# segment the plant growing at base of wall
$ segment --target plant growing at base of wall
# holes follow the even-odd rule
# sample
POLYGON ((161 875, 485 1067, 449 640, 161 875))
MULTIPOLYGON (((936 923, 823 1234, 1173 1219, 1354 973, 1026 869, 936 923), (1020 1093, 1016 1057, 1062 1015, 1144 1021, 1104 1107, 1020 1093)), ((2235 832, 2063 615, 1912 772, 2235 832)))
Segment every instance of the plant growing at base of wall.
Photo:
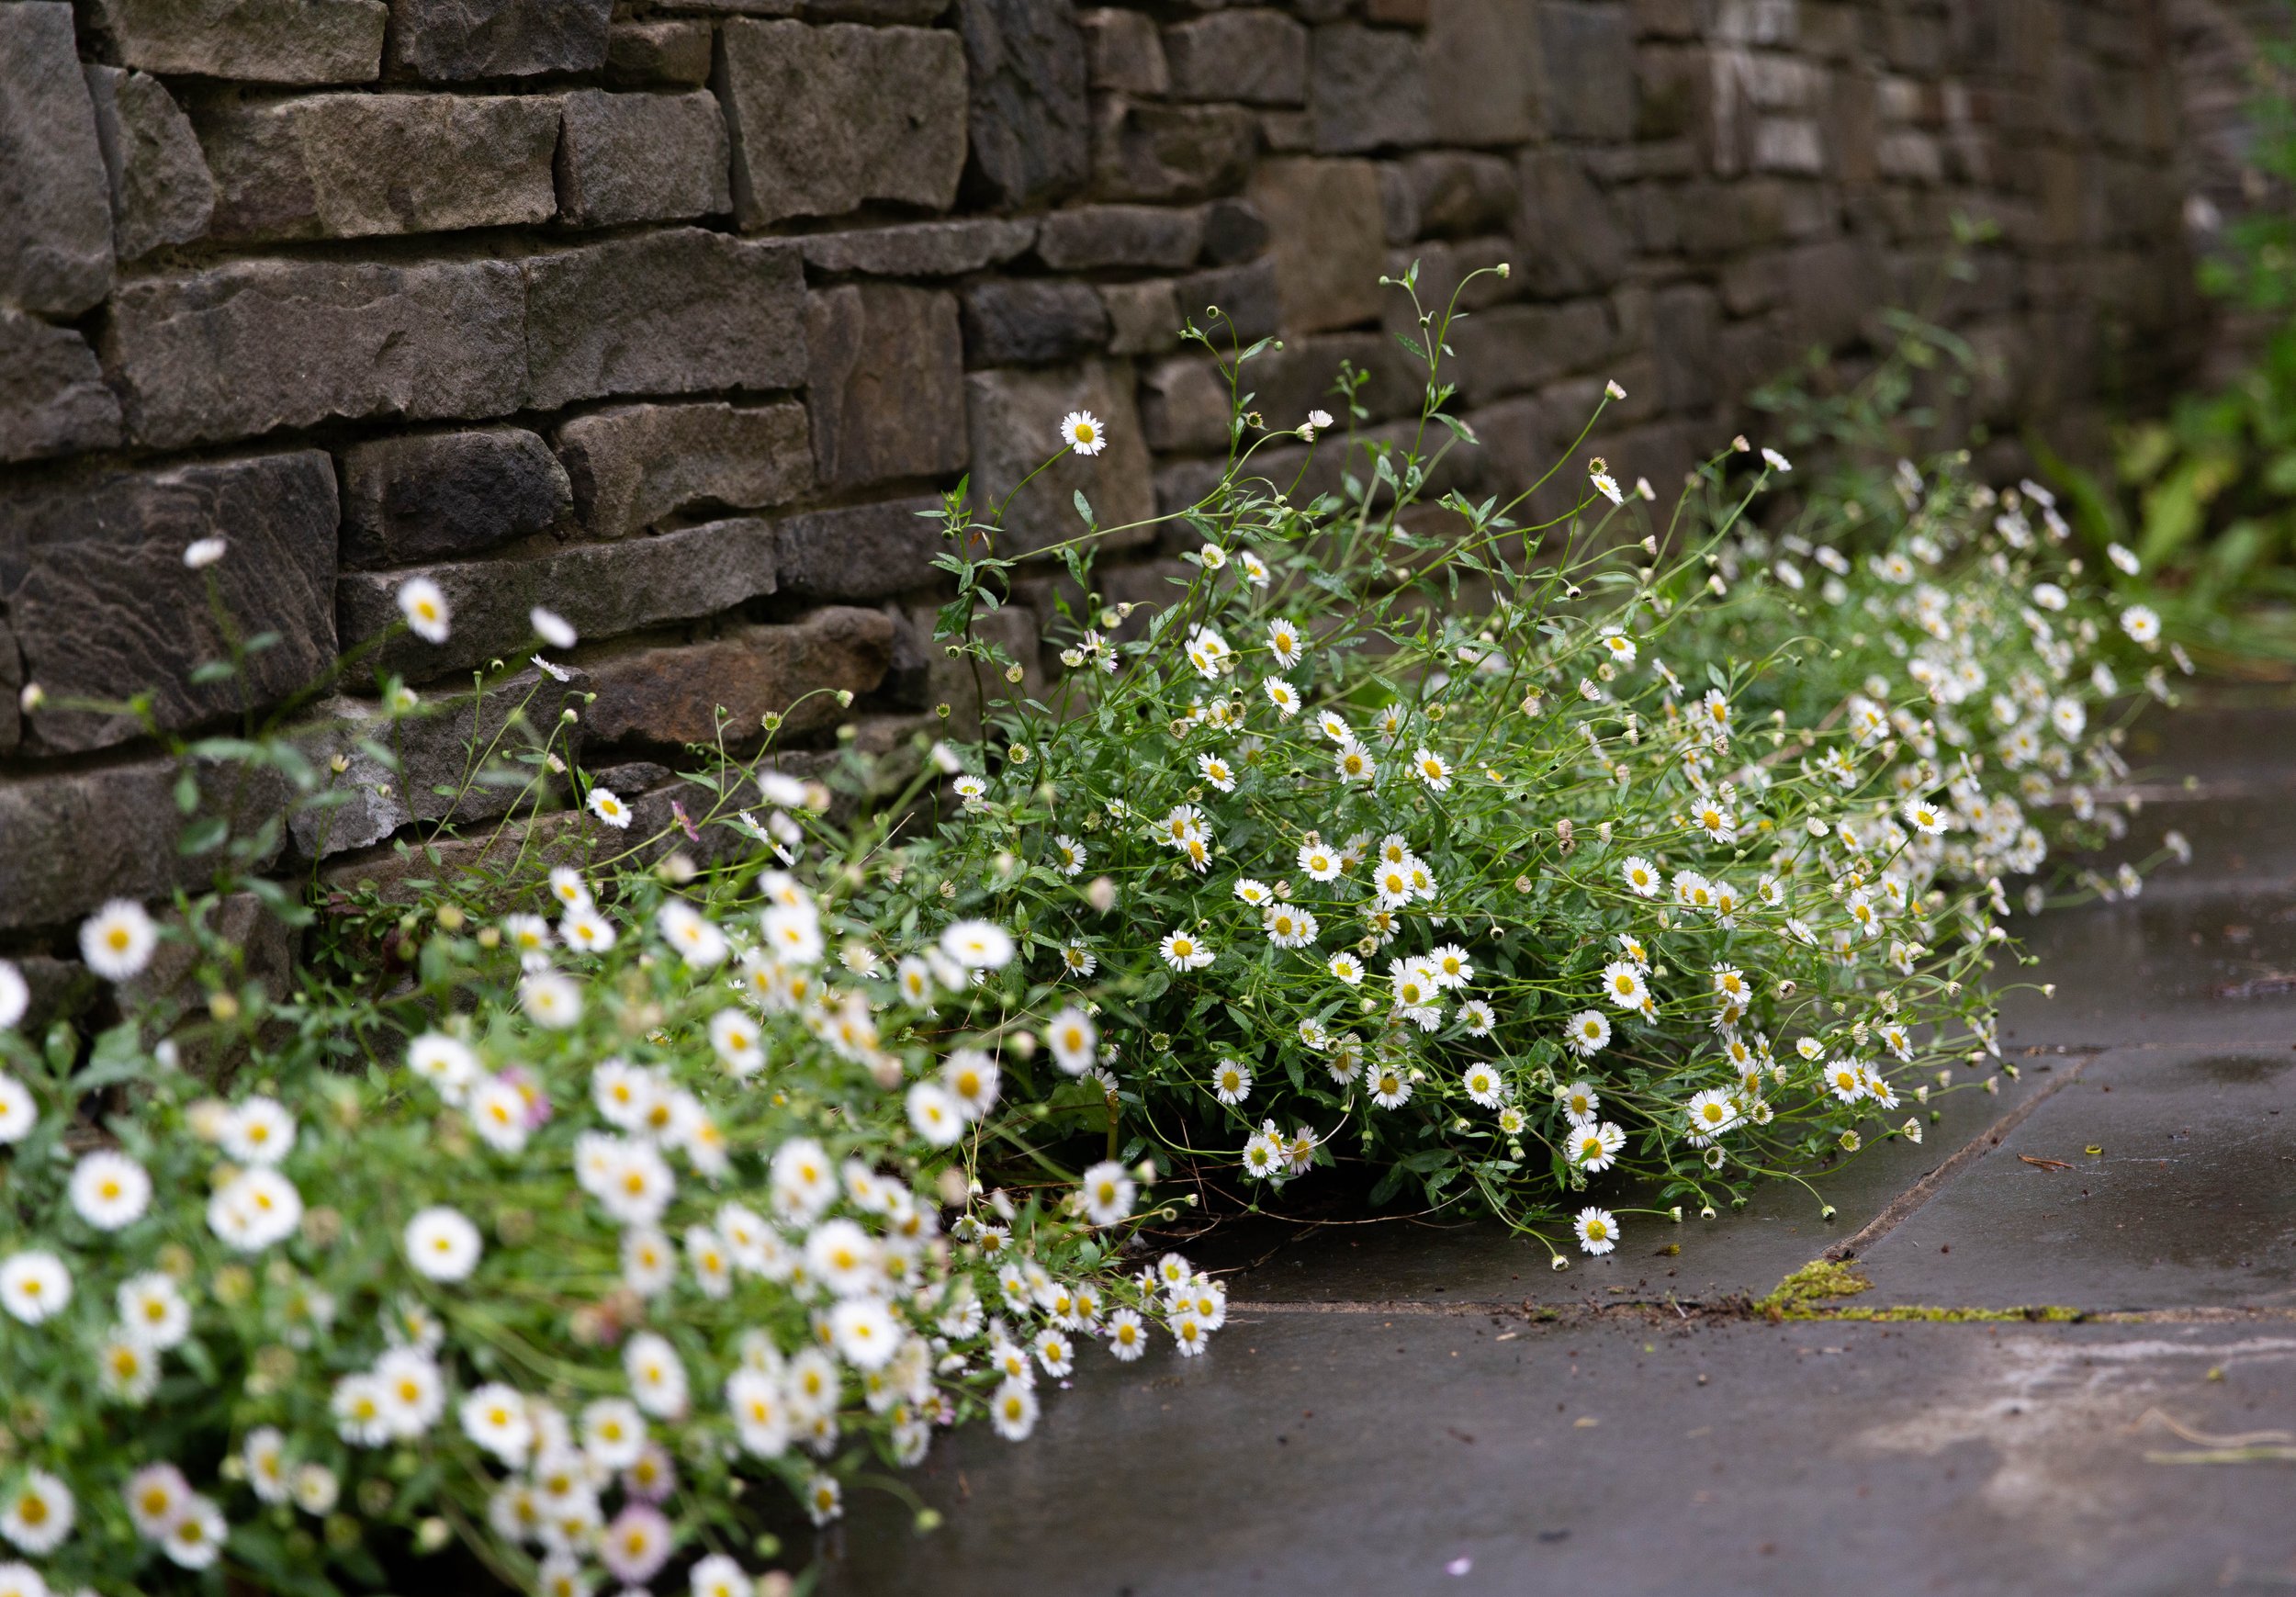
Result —
MULTIPOLYGON (((0 961, 0 1125, 13 1195, 0 1252, 0 1362, 9 1396, 0 1479, 0 1591, 152 1591, 229 1580, 310 1594, 401 1583, 405 1558, 458 1545, 508 1586, 564 1597, 674 1577, 705 1597, 787 1591, 753 1483, 823 1524, 856 1486, 891 1489, 947 1426, 973 1418, 1018 1441, 1079 1357, 1199 1354, 1225 1319, 1225 1290, 1175 1254, 1131 1255, 1152 1204, 1153 1163, 1061 1167, 1002 1060, 1090 1061, 1089 1023, 1075 1011, 1023 1034, 1052 992, 1011 967, 1012 939, 982 919, 932 928, 854 923, 850 906, 901 864, 885 839, 917 788, 849 832, 829 822, 827 787, 720 759, 705 774, 718 800, 658 838, 633 838, 631 805, 590 786, 580 869, 506 850, 508 868, 425 883, 415 906, 365 905, 393 931, 394 963, 355 939, 275 996, 215 928, 217 906, 269 848, 205 814, 195 785, 186 847, 220 860, 215 889, 182 898, 165 925, 131 902, 107 905, 81 928, 83 957, 130 1006, 168 968, 202 1004, 163 992, 84 1049, 68 1027, 24 1037, 25 981, 0 961)), ((297 809, 331 808, 337 780, 291 719, 184 751, 300 791, 297 809)), ((553 725, 470 753, 465 780, 536 783, 560 770, 553 725)), ((400 733, 435 708, 387 683, 389 726, 365 752, 388 768, 400 733)), ((414 631, 442 640, 452 624, 437 590, 416 581, 403 598, 414 631)), ((570 647, 563 622, 540 613, 542 642, 570 647)))
MULTIPOLYGON (((1842 504, 1814 500, 1773 537, 1748 520, 1791 464, 1740 442, 1705 464, 1666 523, 1598 459, 1562 514, 1519 525, 1518 506, 1431 493, 1446 451, 1476 442, 1445 407, 1453 310, 1419 314, 1428 379, 1417 441, 1347 449, 1335 491, 1266 480, 1254 458, 1271 440, 1316 439, 1330 419, 1257 435, 1245 422, 1255 347, 1232 352, 1236 448, 1220 487, 1174 520, 1199 545, 1165 603, 1106 607, 1090 596, 1093 527, 1060 547, 1075 590, 1064 680, 1046 701, 993 705, 994 734, 958 788, 968 811, 928 849, 945 914, 990 914, 1013 928, 1030 967, 1096 988, 1109 1060, 1074 1107, 1109 1116, 1110 1149, 1227 1164, 1263 1196, 1321 1165, 1360 1161, 1378 1198, 1494 1213, 1541 1239, 1560 1268, 1570 1246, 1607 1253, 1627 1227, 1725 1203, 1762 1176, 1802 1181, 1878 1138, 1919 1138, 1931 1095, 1989 1080, 1998 1052, 1986 981, 2005 942, 2006 877, 2040 869, 2049 842, 2027 810, 2069 793, 2080 826, 2121 770, 2101 710, 2119 692, 2107 658, 2155 644, 2146 612, 2111 615, 2055 550, 1944 460, 1902 473, 1893 522, 1868 559, 1841 554, 1842 504)), ((996 516, 950 503, 960 583, 943 631, 966 650, 974 606, 994 602, 1014 563, 995 556, 996 516)))
MULTIPOLYGON (((850 753, 832 780, 889 802, 850 827, 831 823, 831 789, 699 748, 688 797, 650 837, 622 797, 569 771, 553 725, 473 734, 460 782, 516 791, 485 866, 332 904, 319 960, 284 997, 250 977, 214 911, 241 889, 308 923, 296 895, 254 877, 281 816, 236 828, 190 783, 186 849, 219 860, 216 883, 160 925, 137 905, 109 905, 82 930, 89 967, 152 1002, 84 1047, 67 1029, 26 1039, 22 979, 0 963, 0 1119, 15 1194, 0 1258, 0 1355, 9 1381, 0 1591, 141 1590, 233 1577, 311 1594, 399 1580, 405 1558, 459 1545, 506 1582, 560 1596, 681 1580, 704 1597, 771 1590, 752 1481, 821 1522, 968 1415, 1018 1439, 1079 1356, 1200 1352, 1225 1318, 1225 1290, 1141 1234, 1181 1211, 1153 1187, 1176 1163, 1266 1192, 1342 1158, 1371 1167, 1376 1195, 1490 1211, 1544 1241, 1557 1264, 1773 1176, 1804 1182, 1868 1142, 1919 1135, 1931 1095, 1996 1079, 1986 976, 2004 947, 2005 873, 2038 868, 2050 846, 2035 810, 2070 796, 2076 842, 2105 824, 2077 795, 2113 778, 2108 656, 2154 643, 2139 612, 2113 620, 2038 538, 1939 462, 1910 475, 1865 558, 1837 553, 1845 512, 1821 497, 1768 531, 1751 524, 1790 464, 1736 445, 1706 463, 1666 525, 1599 460, 1550 520, 1428 488, 1471 432, 1446 411, 1453 310, 1421 317, 1427 401, 1410 447, 1341 444, 1330 490, 1254 475, 1268 438, 1339 439, 1332 417, 1255 437, 1240 350, 1231 470, 1185 514, 1193 568, 1161 605, 1099 605, 1085 535, 1054 550, 1074 586, 1064 680, 1050 703, 995 702, 980 747, 934 746, 903 792, 850 753), (909 815, 947 778, 955 813, 919 837, 909 815)), ((352 760, 325 757, 288 713, 181 750, 321 813, 344 802, 352 760)), ((1013 569, 957 491, 945 635, 992 682, 1019 674, 972 634, 1013 569)), ((404 734, 446 707, 389 680, 366 759, 402 778, 404 734)), ((418 579, 401 596, 408 629, 437 642, 453 627, 444 596, 418 579)), ((1062 452, 1096 453, 1100 424, 1065 420, 1062 452)), ((564 622, 537 611, 538 640, 570 647, 564 622)))

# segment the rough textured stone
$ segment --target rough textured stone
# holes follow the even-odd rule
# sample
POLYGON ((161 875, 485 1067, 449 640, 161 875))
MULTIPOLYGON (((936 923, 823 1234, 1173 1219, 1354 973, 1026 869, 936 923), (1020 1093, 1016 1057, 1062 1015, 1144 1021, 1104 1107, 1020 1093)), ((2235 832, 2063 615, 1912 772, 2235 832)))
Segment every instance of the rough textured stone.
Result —
POLYGON ((933 22, 950 8, 952 0, 801 0, 800 13, 805 20, 816 22, 845 21, 879 26, 903 24, 920 26, 933 22))
POLYGON ((739 407, 719 402, 623 405, 574 419, 557 430, 557 446, 572 482, 575 502, 583 523, 595 537, 621 538, 679 512, 724 507, 746 511, 782 503, 805 492, 810 482, 805 412, 791 402, 739 407))
POLYGON ((968 286, 962 293, 964 343, 968 365, 974 366, 1051 363, 1093 353, 1105 347, 1109 332, 1107 311, 1091 286, 1072 282, 1024 279, 987 281, 968 286))
MULTIPOLYGON (((1473 145, 1515 144, 1531 139, 1538 131, 1540 70, 1537 0, 1432 0, 1425 50, 1432 131, 1443 142, 1473 145)), ((1622 45, 1621 55, 1632 73, 1632 48, 1622 45)))
MULTIPOLYGON (((774 590, 774 527, 768 521, 745 517, 715 522, 669 534, 613 543, 574 545, 541 558, 447 564, 417 568, 438 583, 454 614, 448 642, 435 646, 403 631, 378 648, 376 667, 426 678, 459 672, 530 644, 532 607, 545 604, 567 619, 584 638, 602 638, 661 623, 707 616, 774 590)), ((393 627, 400 618, 395 594, 414 570, 388 573, 345 573, 336 587, 338 622, 345 647, 393 627)))
POLYGON ((918 497, 811 512, 782 521, 777 526, 777 592, 815 601, 873 600, 915 590, 945 579, 931 560, 945 546, 938 516, 939 498, 918 497))
MULTIPOLYGON (((1253 408, 1261 410, 1269 428, 1296 427, 1314 409, 1342 413, 1332 388, 1344 362, 1367 377, 1357 398, 1374 422, 1417 413, 1424 396, 1425 366, 1382 332, 1348 332, 1285 340, 1283 349, 1265 352, 1245 368, 1244 387, 1254 395, 1253 408)), ((1222 399, 1221 426, 1225 424, 1226 401, 1222 399)))
POLYGON ((1381 217, 1387 241, 1391 244, 1404 244, 1418 239, 1421 230, 1417 196, 1403 164, 1384 162, 1379 167, 1381 199, 1381 217))
POLYGON ((93 10, 97 28, 111 40, 120 64, 143 71, 280 84, 350 84, 373 81, 379 75, 388 7, 384 0, 95 0, 93 10))
POLYGON ((1257 105, 1297 106, 1306 102, 1308 76, 1308 30, 1300 23, 1275 10, 1227 10, 1165 28, 1163 40, 1173 96, 1183 100, 1235 101, 1257 105))
POLYGON ((1266 247, 1269 234, 1266 221, 1247 200, 1232 197, 1218 199, 1204 208, 1204 260, 1213 265, 1233 264, 1256 257, 1266 247))
POLYGON ((965 158, 966 124, 963 50, 953 34, 939 30, 738 19, 722 28, 718 91, 729 118, 734 160, 732 180, 736 214, 743 228, 759 228, 789 216, 838 216, 875 198, 945 210, 953 201, 965 158))
POLYGON ((1109 353, 1116 354, 1157 354, 1176 346, 1183 319, 1173 282, 1149 280, 1132 283, 1103 285, 1098 290, 1110 323, 1109 353))
POLYGON ((613 23, 610 29, 606 67, 607 81, 617 87, 669 84, 698 86, 706 83, 711 70, 715 33, 706 19, 690 18, 613 23))
POLYGON ((317 706, 321 725, 298 740, 308 759, 323 770, 338 756, 346 768, 326 777, 330 791, 346 795, 343 803, 298 811, 289 817, 290 836, 303 859, 316 860, 378 843, 414 820, 477 822, 565 799, 566 782, 515 757, 548 745, 554 752, 579 757, 586 727, 579 716, 592 680, 580 669, 561 667, 567 680, 531 668, 494 682, 482 697, 470 691, 427 701, 427 714, 393 723, 374 703, 347 698, 332 698, 317 706), (396 771, 377 759, 361 746, 372 742, 392 748, 400 762, 396 771), (476 771, 469 764, 472 748, 494 751, 476 771), (579 712, 575 724, 562 725, 560 714, 570 706, 579 712))
POLYGON ((411 420, 498 415, 517 407, 525 388, 525 295, 518 265, 479 261, 397 266, 314 260, 247 260, 186 276, 133 280, 116 294, 101 348, 107 367, 121 390, 131 437, 161 446, 257 434, 276 427, 309 425, 331 417, 397 416, 411 420))
POLYGON ((519 427, 392 436, 354 445, 343 453, 343 559, 347 566, 387 566, 471 555, 517 537, 564 526, 573 504, 566 471, 540 436, 519 427))
POLYGON ((605 64, 612 0, 391 0, 389 63, 393 73, 433 82, 454 82, 596 71, 605 64))
POLYGON ((559 129, 557 102, 535 97, 397 94, 329 94, 216 107, 198 117, 201 141, 219 190, 210 230, 220 240, 265 240, 359 236, 525 224, 547 219, 557 208, 550 165, 559 129))
POLYGON ((1460 355, 1455 369, 1466 403, 1477 404, 1503 394, 1522 392, 1598 365, 1609 356, 1613 343, 1609 318, 1600 301, 1583 300, 1559 306, 1504 306, 1484 312, 1471 324, 1475 336, 1454 341, 1460 355))
POLYGON ((1327 152, 1358 152, 1382 148, 1424 145, 1433 139, 1432 108, 1418 36, 1348 23, 1316 28, 1311 52, 1310 107, 1317 150, 1327 152))
POLYGON ((840 488, 893 478, 940 475, 962 468, 968 454, 963 410, 964 347, 955 298, 944 292, 892 285, 864 284, 830 288, 812 295, 808 316, 809 394, 815 461, 823 484, 840 488))
POLYGON ((6 703, 0 703, 0 752, 13 752, 20 741, 22 731, 22 714, 19 696, 22 688, 21 663, 12 632, 0 622, 0 693, 6 694, 6 703))
POLYGON ((1083 11, 1077 17, 1086 44, 1088 81, 1094 89, 1158 97, 1169 91, 1170 81, 1162 42, 1154 19, 1142 12, 1128 9, 1104 8, 1083 11))
POLYGON ((1714 376, 1718 316, 1715 291, 1703 286, 1685 284, 1663 289, 1654 297, 1651 337, 1658 366, 1662 401, 1669 410, 1696 410, 1712 404, 1716 397, 1714 376))
MULTIPOLYGON (((110 897, 149 899, 180 887, 196 888, 213 876, 219 863, 215 853, 186 858, 175 846, 185 820, 173 797, 182 767, 174 759, 155 759, 121 765, 0 779, 0 833, 9 843, 0 853, 0 930, 74 921, 110 897)), ((279 810, 287 794, 284 781, 272 772, 235 765, 197 767, 202 815, 222 815, 232 821, 235 834, 245 835, 279 810)), ((258 870, 267 856, 251 862, 258 870)))
POLYGON ((1265 162, 1255 174, 1247 195, 1268 222, 1283 324, 1287 331, 1304 332, 1345 326, 1379 316, 1379 281, 1385 257, 1379 174, 1372 163, 1364 161, 1291 158, 1265 162))
POLYGON ((97 303, 109 291, 113 270, 113 245, 108 184, 89 93, 76 57, 72 7, 41 0, 18 0, 0 7, 0 303, 51 315, 73 315, 97 303))
POLYGON ((1414 236, 1459 237, 1508 229, 1513 225, 1521 197, 1518 177, 1512 164, 1499 157, 1445 152, 1413 155, 1403 165, 1404 179, 1410 189, 1417 227, 1414 236))
POLYGON ((96 116, 96 132, 109 182, 115 252, 120 260, 132 259, 160 246, 194 241, 205 232, 214 208, 215 186, 191 125, 164 85, 147 73, 93 64, 84 68, 96 116))
MULTIPOLYGON (((1230 399, 1227 381, 1210 358, 1191 353, 1158 362, 1145 370, 1140 384, 1140 413, 1144 440, 1153 450, 1162 453, 1224 453, 1229 444, 1230 399)), ((1255 368, 1246 391, 1256 391, 1260 376, 1255 368)))
POLYGON ((719 389, 794 388, 805 372, 802 267, 796 248, 782 243, 740 241, 701 230, 681 229, 620 239, 562 253, 536 256, 523 264, 527 285, 526 363, 530 403, 550 409, 574 399, 619 393, 673 393, 719 389))
POLYGON ((1215 346, 1227 350, 1232 342, 1247 343, 1279 332, 1283 322, 1274 260, 1265 259, 1241 265, 1202 271, 1176 279, 1173 286, 1183 318, 1211 333, 1215 346))
POLYGON ((1569 139, 1615 141, 1632 137, 1637 118, 1637 86, 1631 20, 1621 7, 1548 0, 1539 7, 1537 32, 1545 66, 1548 129, 1551 134, 1569 139))
POLYGON ((562 128, 556 158, 559 208, 565 219, 583 226, 682 219, 726 213, 731 208, 727 137, 724 116, 716 99, 704 90, 683 95, 615 94, 584 89, 565 96, 562 128))
POLYGON ((845 232, 809 234, 799 239, 808 266, 818 272, 901 276, 953 276, 1007 261, 1024 253, 1035 240, 1038 223, 1032 219, 983 219, 917 223, 845 232))
POLYGON ((1090 169, 1091 145, 1085 47, 1072 0, 959 0, 959 24, 969 70, 971 168, 995 205, 1015 208, 1058 197, 1084 184, 1090 169))
MULTIPOLYGON (((294 691, 316 676, 335 652, 330 592, 335 573, 336 488, 332 464, 324 452, 302 451, 147 472, 111 472, 25 485, 0 500, 0 590, 26 675, 57 699, 125 700, 148 692, 158 725, 175 729, 294 691), (276 630, 281 642, 248 658, 242 682, 194 683, 193 668, 229 654, 208 600, 211 581, 240 634, 276 630), (196 539, 224 537, 226 557, 202 572, 185 568, 183 552, 196 539)), ((25 734, 51 750, 85 750, 133 738, 144 730, 134 715, 51 707, 28 715, 25 734)))
POLYGON ((1559 297, 1607 288, 1622 276, 1629 244, 1608 197, 1591 181, 1581 164, 1564 150, 1527 152, 1521 163, 1523 201, 1517 225, 1522 252, 1518 264, 1532 293, 1559 297))
POLYGON ((47 455, 108 446, 120 441, 121 422, 118 399, 104 384, 95 354, 76 332, 50 325, 15 310, 0 308, 0 460, 23 460, 47 455))
POLYGON ((967 376, 973 496, 975 504, 1003 503, 1012 494, 996 551, 1001 555, 1030 552, 1086 533, 1072 500, 1081 491, 1091 505, 1098 526, 1128 530, 1102 534, 1100 548, 1121 547, 1152 540, 1153 529, 1129 526, 1155 513, 1149 460, 1135 410, 1130 363, 1097 361, 1066 370, 974 372, 967 376), (1107 447, 1097 456, 1065 455, 1015 495, 1014 491, 1057 445, 1061 418, 1073 410, 1086 410, 1099 419, 1109 433, 1107 447))
POLYGON ((1054 271, 1086 271, 1116 266, 1179 267, 1194 263, 1203 245, 1203 218, 1200 210, 1137 206, 1114 205, 1084 207, 1051 213, 1040 225, 1036 245, 1037 256, 1054 271))
POLYGON ((761 740, 760 716, 771 712, 783 716, 780 736, 797 737, 834 725, 847 714, 828 689, 867 693, 882 680, 892 655, 893 620, 878 610, 831 607, 815 613, 794 625, 747 625, 710 642, 689 646, 643 648, 594 657, 586 662, 598 695, 584 714, 589 737, 602 743, 715 744, 721 725, 730 746, 750 745, 761 740))
POLYGON ((1257 126, 1250 111, 1232 106, 1158 106, 1113 96, 1096 106, 1093 139, 1093 186, 1103 197, 1123 200, 1165 201, 1196 199, 1239 186, 1244 177, 1257 142, 1257 126))

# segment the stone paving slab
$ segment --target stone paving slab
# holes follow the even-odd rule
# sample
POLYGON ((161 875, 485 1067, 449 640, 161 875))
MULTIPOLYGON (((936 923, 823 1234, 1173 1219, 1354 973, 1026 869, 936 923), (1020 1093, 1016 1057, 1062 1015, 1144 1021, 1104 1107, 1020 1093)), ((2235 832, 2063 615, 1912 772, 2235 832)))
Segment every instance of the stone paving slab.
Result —
POLYGON ((2001 1007, 2003 1043, 2099 1047, 2141 1040, 2237 1042, 2275 1037, 2296 1042, 2296 727, 2279 756, 2291 770, 2291 786, 2281 795, 2260 791, 2153 804, 2139 816, 2114 858, 2144 857, 2171 827, 2183 832, 2195 850, 2190 865, 2166 864, 2146 882, 2139 898, 2014 918, 2011 928, 2041 963, 2028 970, 2001 966, 1999 980, 2056 984, 2054 1000, 2028 988, 2004 992, 2001 1007))
POLYGON ((2296 1306, 2296 1050, 2282 1042, 2273 1052, 2131 1048, 2099 1056, 1983 1158, 1863 1253, 1859 1266, 1875 1284, 1858 1302, 1996 1307, 2054 1303, 2089 1310, 2243 1305, 2296 1306), (2047 1168, 2026 1160, 2061 1161, 2070 1168, 2047 1168))
POLYGON ((1207 1597, 1228 1593, 1732 1592, 2178 1593, 2296 1582, 2290 1466, 2151 1463, 2146 1455, 2196 1450, 2146 1414, 2155 1410, 2202 1434, 2296 1428, 2296 1321, 2235 1325, 1667 1323, 1612 1313, 1587 1323, 1536 1325, 1493 1314, 1261 1313, 1236 1316, 1201 1360, 1123 1366, 1091 1353, 1068 1393, 1052 1392, 1038 1436, 1014 1446, 977 1428, 949 1441, 913 1479, 948 1523, 922 1538, 887 1499, 861 1503, 827 1544, 823 1597, 1049 1593, 1207 1597))

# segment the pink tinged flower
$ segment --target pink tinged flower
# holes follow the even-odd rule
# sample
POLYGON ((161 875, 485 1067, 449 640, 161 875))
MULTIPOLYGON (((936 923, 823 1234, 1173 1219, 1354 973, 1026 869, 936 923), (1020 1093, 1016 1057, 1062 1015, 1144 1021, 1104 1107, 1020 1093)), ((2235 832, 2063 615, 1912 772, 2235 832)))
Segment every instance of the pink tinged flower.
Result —
POLYGON ((672 1528, 667 1517, 652 1504, 640 1501, 626 1506, 605 1529, 599 1545, 599 1561, 616 1578, 633 1586, 645 1583, 667 1563, 672 1550, 672 1528))

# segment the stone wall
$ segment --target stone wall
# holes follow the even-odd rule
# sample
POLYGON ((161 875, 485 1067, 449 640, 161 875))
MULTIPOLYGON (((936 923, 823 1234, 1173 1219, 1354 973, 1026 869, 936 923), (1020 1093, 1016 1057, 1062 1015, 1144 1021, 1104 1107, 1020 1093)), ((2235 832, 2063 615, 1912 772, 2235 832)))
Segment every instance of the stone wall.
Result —
MULTIPOLYGON (((547 602, 581 630, 572 685, 535 677, 545 712, 584 691, 587 757, 637 791, 725 705, 737 738, 814 687, 850 687, 862 737, 889 739, 959 694, 929 644, 936 540, 915 512, 961 473, 999 496, 1049 447, 1063 411, 1097 411, 1112 442, 1015 502, 1015 537, 1041 543, 1074 531, 1074 486, 1113 524, 1185 500, 1221 450, 1223 399, 1205 360, 1176 350, 1175 328, 1216 303, 1244 334, 1285 336, 1255 384, 1269 422, 1295 425, 1346 358, 1365 369, 1376 422, 1412 409, 1417 389, 1384 332, 1405 324, 1375 279, 1416 257, 1436 294, 1477 264, 1514 264, 1472 287, 1461 400, 1482 440, 1452 471, 1481 490, 1515 489, 1572 435, 1606 378, 1628 391, 1598 450, 1663 486, 1739 423, 1739 396, 1816 342, 1854 342, 1872 312, 1935 281, 1956 210, 1997 219, 2003 232, 1946 309, 2001 365, 1971 419, 2067 428, 2163 381, 2191 341, 2174 94, 2159 0, 1334 0, 1076 8, 1055 0, 0 0, 0 950, 63 953, 69 922, 107 894, 154 894, 208 872, 173 849, 174 772, 138 716, 67 706, 149 691, 148 721, 167 735, 233 725, 240 690, 193 674, 222 644, 205 583, 217 578, 243 631, 276 635, 249 671, 253 692, 277 698, 385 627, 409 572, 433 575, 457 614, 450 643, 387 642, 374 662, 445 692, 487 659, 528 652, 528 607, 547 602), (184 568, 185 546, 217 534, 230 553, 205 575, 184 568)), ((350 761, 356 805, 279 840, 279 867, 354 879, 445 800, 350 761)), ((1118 597, 1155 594, 1166 553, 1141 531, 1106 577, 1118 597)), ((1036 613, 1007 612, 1006 642, 1034 659, 1036 613)), ((371 703, 330 704, 349 749, 371 703)))

